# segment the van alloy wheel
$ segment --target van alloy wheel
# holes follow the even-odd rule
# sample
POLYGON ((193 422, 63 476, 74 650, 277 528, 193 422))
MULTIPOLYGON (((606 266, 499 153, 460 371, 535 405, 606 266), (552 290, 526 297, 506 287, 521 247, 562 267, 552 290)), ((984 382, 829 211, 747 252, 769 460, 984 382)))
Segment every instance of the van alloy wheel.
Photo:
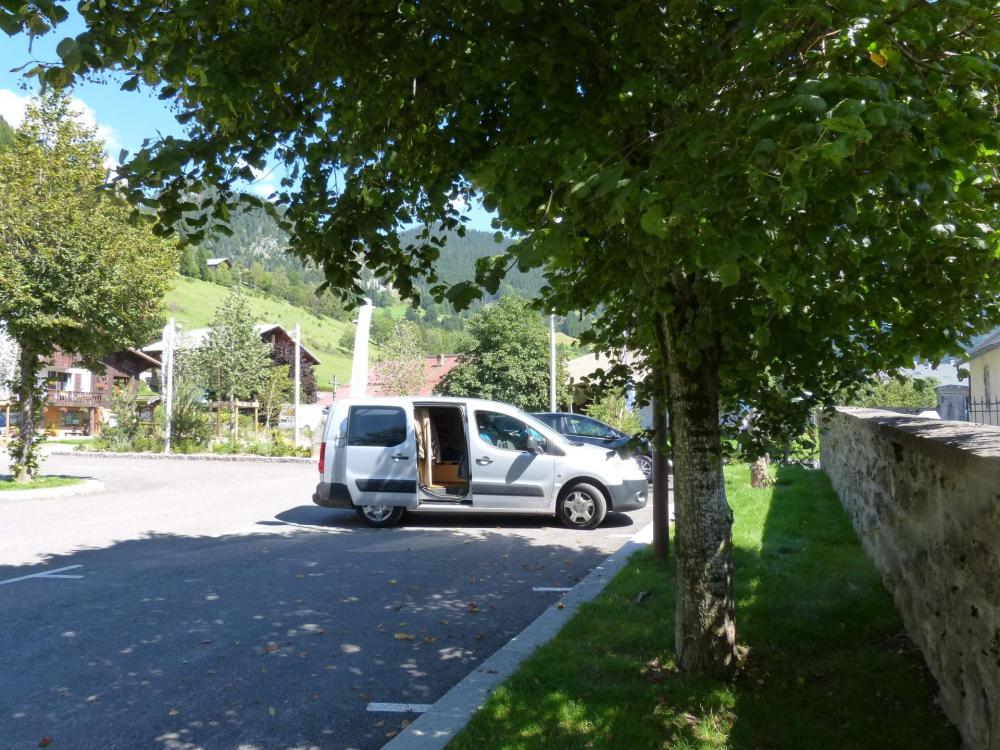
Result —
POLYGON ((584 481, 580 481, 567 488, 561 496, 557 505, 557 514, 561 521, 567 526, 574 529, 594 529, 604 520, 608 508, 608 504, 604 494, 599 488, 584 481))
POLYGON ((566 514, 568 518, 572 523, 582 525, 586 524, 593 518, 595 510, 594 502, 588 493, 576 491, 569 494, 565 502, 566 514))
POLYGON ((392 507, 383 505, 365 505, 367 506, 362 506, 364 515, 370 520, 377 523, 384 522, 392 512, 392 507))
POLYGON ((365 523, 370 526, 378 528, 385 528, 394 526, 400 523, 405 513, 405 508, 386 505, 365 505, 356 507, 357 512, 365 523))

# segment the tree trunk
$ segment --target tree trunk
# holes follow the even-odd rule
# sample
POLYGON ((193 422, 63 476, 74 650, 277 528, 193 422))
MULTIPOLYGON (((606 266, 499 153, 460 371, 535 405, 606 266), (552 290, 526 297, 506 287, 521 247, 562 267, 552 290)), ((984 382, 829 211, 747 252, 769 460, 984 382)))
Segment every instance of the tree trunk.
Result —
POLYGON ((761 489, 770 487, 774 484, 769 471, 769 456, 765 454, 756 459, 756 460, 750 467, 751 487, 761 489))
POLYGON ((677 562, 677 594, 675 646, 680 667, 685 670, 720 676, 729 676, 737 665, 735 634, 735 611, 732 590, 732 512, 726 498, 721 459, 721 439, 719 419, 718 348, 702 346, 702 362, 695 368, 688 369, 680 360, 678 346, 684 321, 676 309, 664 328, 670 357, 667 361, 674 478, 675 524, 675 554, 677 562))
POLYGON ((31 346, 19 342, 20 349, 19 362, 19 371, 16 386, 19 402, 20 420, 18 441, 14 451, 12 469, 16 481, 20 483, 29 483, 34 477, 37 467, 35 455, 37 448, 37 434, 36 415, 39 410, 37 378, 39 363, 37 354, 31 346))

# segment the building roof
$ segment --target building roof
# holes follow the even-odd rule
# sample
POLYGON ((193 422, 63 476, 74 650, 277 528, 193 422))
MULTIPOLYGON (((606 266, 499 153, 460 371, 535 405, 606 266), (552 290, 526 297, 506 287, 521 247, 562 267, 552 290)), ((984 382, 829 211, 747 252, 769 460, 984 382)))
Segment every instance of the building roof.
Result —
POLYGON ((969 358, 971 359, 986 353, 995 349, 1000 348, 1000 325, 981 339, 969 353, 969 358))
MULTIPOLYGON (((207 339, 212 329, 208 326, 186 330, 180 330, 179 335, 179 341, 185 346, 193 348, 200 347, 207 339)), ((259 336, 263 337, 269 333, 279 332, 292 341, 292 336, 281 324, 267 323, 257 323, 254 327, 259 336)), ((143 347, 142 351, 160 358, 164 348, 164 343, 162 339, 143 347)), ((319 358, 315 355, 304 344, 300 347, 303 355, 315 365, 321 364, 319 358)))
POLYGON ((206 260, 206 266, 209 268, 214 268, 220 265, 225 265, 231 269, 233 265, 231 261, 228 257, 221 257, 219 258, 211 258, 206 260))
MULTIPOLYGON (((425 374, 424 383, 418 393, 408 395, 419 396, 428 396, 432 395, 445 376, 459 364, 460 355, 449 354, 451 355, 432 355, 425 357, 424 362, 425 374)), ((367 396, 385 396, 379 379, 377 367, 370 367, 368 373, 367 396)), ((348 383, 338 388, 334 396, 334 401, 350 396, 350 384, 348 383)))

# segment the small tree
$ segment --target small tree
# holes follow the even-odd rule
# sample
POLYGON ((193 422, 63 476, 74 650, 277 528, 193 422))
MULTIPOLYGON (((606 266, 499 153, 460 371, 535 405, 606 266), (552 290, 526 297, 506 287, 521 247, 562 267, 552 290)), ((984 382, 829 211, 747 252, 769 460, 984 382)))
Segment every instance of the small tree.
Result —
MULTIPOLYGON (((479 397, 512 403, 527 411, 541 411, 549 407, 549 348, 548 333, 540 315, 530 307, 530 303, 517 297, 502 297, 499 302, 485 307, 469 320, 468 331, 474 341, 462 351, 461 363, 445 377, 439 389, 443 395, 479 397)), ((557 368, 557 403, 564 403, 569 399, 564 364, 561 360, 557 368)))
POLYGON ((39 380, 42 359, 59 350, 73 354, 90 365, 109 351, 149 340, 162 318, 162 298, 177 268, 176 248, 154 237, 145 223, 129 223, 130 208, 106 187, 102 146, 91 129, 82 125, 71 110, 68 97, 50 92, 30 105, 12 146, 0 150, 0 319, 19 347, 18 372, 12 384, 20 405, 20 435, 11 447, 13 474, 21 481, 29 481, 38 469, 37 443, 44 396, 39 380))
POLYGON ((642 419, 638 410, 627 406, 625 395, 619 391, 608 391, 586 409, 587 415, 612 426, 630 435, 638 433, 642 428, 642 419))
POLYGON ((215 312, 208 337, 199 350, 201 377, 207 391, 217 399, 230 401, 249 400, 259 393, 271 362, 268 347, 261 341, 245 298, 239 288, 235 287, 215 312))
POLYGON ((845 403, 851 406, 878 408, 883 407, 916 408, 933 409, 937 403, 936 387, 941 383, 934 378, 893 377, 886 374, 876 374, 852 396, 848 397, 845 403))
POLYGON ((425 370, 420 331, 414 323, 404 320, 396 324, 392 336, 382 345, 380 361, 375 366, 376 376, 385 394, 399 396, 418 395, 425 382, 425 370))
POLYGON ((259 398, 265 421, 265 426, 268 430, 278 420, 283 404, 291 398, 293 389, 292 378, 290 374, 290 367, 286 364, 275 364, 268 369, 264 378, 259 398))

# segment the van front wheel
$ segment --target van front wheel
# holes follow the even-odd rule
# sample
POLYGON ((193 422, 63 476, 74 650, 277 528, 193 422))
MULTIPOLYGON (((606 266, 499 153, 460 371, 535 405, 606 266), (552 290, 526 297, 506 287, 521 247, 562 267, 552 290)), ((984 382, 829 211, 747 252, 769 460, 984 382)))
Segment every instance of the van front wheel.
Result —
POLYGON ((557 513, 560 519, 567 527, 575 529, 593 529, 598 527, 605 517, 607 512, 607 502, 602 490, 588 483, 580 482, 564 490, 558 502, 557 513))
POLYGON ((401 507, 382 505, 363 505, 356 508, 358 514, 367 525, 377 528, 385 528, 398 525, 402 519, 405 512, 405 508, 401 507))

